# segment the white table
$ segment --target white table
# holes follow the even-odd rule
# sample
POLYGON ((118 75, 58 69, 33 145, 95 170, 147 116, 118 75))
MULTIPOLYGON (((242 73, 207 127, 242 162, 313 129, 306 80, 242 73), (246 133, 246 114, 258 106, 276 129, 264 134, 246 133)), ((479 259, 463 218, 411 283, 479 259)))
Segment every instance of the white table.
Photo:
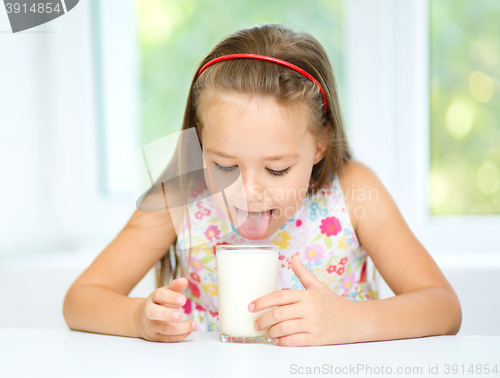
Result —
POLYGON ((184 342, 174 343, 150 342, 146 340, 66 330, 26 328, 0 328, 0 378, 24 377, 146 377, 237 377, 338 376, 345 376, 357 372, 356 376, 383 376, 392 375, 415 376, 419 371, 413 369, 421 368, 420 376, 473 376, 500 377, 500 336, 443 336, 401 340, 315 347, 284 347, 268 344, 226 344, 219 341, 217 332, 193 332, 184 342), (483 374, 467 373, 471 364, 482 364, 483 374), (458 364, 460 371, 456 374, 445 374, 447 364, 458 364), (499 370, 498 374, 484 374, 484 365, 489 363, 489 370, 496 364, 499 370), (429 374, 429 366, 438 369, 438 374, 429 374), (308 375, 307 367, 312 368, 317 367, 316 375, 312 369, 308 375), (461 371, 461 365, 465 365, 465 375, 461 371), (372 374, 366 374, 368 368, 372 368, 372 374))

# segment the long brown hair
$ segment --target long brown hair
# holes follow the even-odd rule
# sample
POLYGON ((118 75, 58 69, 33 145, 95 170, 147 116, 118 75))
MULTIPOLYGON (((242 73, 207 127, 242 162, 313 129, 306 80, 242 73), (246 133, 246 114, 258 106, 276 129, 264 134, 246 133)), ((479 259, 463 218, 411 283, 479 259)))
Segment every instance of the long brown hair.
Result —
MULTIPOLYGON (((193 128, 200 138, 198 107, 202 93, 208 88, 224 91, 263 96, 271 96, 280 103, 293 103, 305 101, 311 115, 309 129, 316 138, 327 138, 329 143, 325 157, 313 166, 311 178, 316 184, 314 189, 308 189, 308 195, 313 195, 327 183, 331 181, 334 173, 341 173, 344 163, 352 159, 352 153, 345 134, 334 73, 328 57, 324 49, 314 37, 304 31, 297 31, 278 23, 270 23, 239 30, 220 41, 199 64, 192 80, 187 100, 181 132, 193 128), (317 85, 298 72, 278 64, 251 59, 235 59, 222 61, 210 66, 197 79, 197 73, 204 64, 217 57, 239 53, 247 53, 271 56, 287 61, 305 70, 319 82, 325 91, 328 108, 325 116, 323 99, 317 85)), ((179 276, 187 276, 179 262, 179 255, 176 249, 178 234, 171 248, 158 263, 155 269, 157 289, 179 276)), ((173 157, 164 172, 174 169, 180 172, 189 172, 187 165, 188 159, 200 159, 189 155, 189 151, 183 151, 182 143, 179 143, 173 157)), ((182 196, 187 196, 190 188, 188 175, 180 175, 181 179, 176 186, 182 196)), ((189 267, 192 247, 190 241, 187 267, 189 267)), ((191 240, 189 215, 186 211, 189 236, 191 240)), ((156 184, 160 183, 166 176, 161 174, 156 184)), ((156 185, 157 193, 160 186, 156 185)))

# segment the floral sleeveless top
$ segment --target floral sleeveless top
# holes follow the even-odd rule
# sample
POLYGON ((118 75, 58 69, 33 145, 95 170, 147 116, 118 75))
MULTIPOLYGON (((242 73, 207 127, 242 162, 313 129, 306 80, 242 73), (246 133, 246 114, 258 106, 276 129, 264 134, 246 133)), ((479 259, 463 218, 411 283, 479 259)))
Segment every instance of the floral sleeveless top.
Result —
MULTIPOLYGON (((302 263, 321 281, 342 297, 354 301, 379 299, 378 272, 364 249, 360 244, 353 229, 338 178, 336 173, 332 181, 328 183, 313 196, 306 196, 300 208, 288 222, 267 239, 251 240, 242 237, 216 204, 204 182, 193 192, 195 201, 187 205, 189 213, 192 243, 190 266, 186 271, 189 251, 182 238, 177 238, 175 249, 189 283, 185 293, 187 300, 183 308, 183 320, 194 319, 197 323, 197 331, 219 331, 216 261, 215 256, 215 246, 219 244, 276 244, 280 246, 278 285, 279 290, 296 290, 305 289, 291 268, 291 256, 298 255, 302 263), (197 196, 201 199, 196 201, 197 196)), ((183 220, 183 232, 187 233, 187 221, 183 220)))

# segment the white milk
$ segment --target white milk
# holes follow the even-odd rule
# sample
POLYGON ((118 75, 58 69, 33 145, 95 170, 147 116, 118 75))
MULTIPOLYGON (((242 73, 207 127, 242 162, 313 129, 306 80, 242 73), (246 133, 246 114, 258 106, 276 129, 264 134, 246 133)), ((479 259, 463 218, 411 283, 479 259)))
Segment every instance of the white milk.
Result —
POLYGON ((267 337, 266 329, 259 331, 255 330, 254 323, 259 317, 276 307, 269 308, 256 313, 249 312, 248 305, 259 297, 278 290, 278 257, 279 247, 275 245, 260 246, 256 245, 218 245, 216 249, 219 311, 219 324, 220 332, 232 337, 267 337))

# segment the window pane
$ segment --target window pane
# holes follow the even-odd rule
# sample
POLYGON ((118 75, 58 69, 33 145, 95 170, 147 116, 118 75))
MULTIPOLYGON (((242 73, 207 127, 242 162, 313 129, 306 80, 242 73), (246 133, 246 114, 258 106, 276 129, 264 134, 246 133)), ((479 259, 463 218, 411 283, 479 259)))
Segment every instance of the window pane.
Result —
POLYGON ((225 36, 239 29, 264 23, 279 22, 288 23, 313 35, 325 48, 330 58, 335 73, 341 99, 345 97, 342 70, 341 0, 305 1, 301 0, 271 1, 267 0, 231 1, 213 0, 209 1, 189 0, 137 0, 136 4, 139 21, 142 68, 141 87, 141 144, 145 145, 170 133, 180 130, 189 87, 197 65, 210 50, 225 36))
POLYGON ((431 215, 500 215, 500 0, 461 0, 429 0, 430 20, 430 115, 431 157, 429 197, 431 215))

